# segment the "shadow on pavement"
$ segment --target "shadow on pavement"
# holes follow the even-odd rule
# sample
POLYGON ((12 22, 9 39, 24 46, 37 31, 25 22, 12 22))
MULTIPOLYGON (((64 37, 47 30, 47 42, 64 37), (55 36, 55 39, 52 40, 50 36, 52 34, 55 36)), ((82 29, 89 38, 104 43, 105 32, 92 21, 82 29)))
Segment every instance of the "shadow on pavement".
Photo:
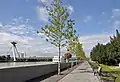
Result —
POLYGON ((80 70, 88 70, 86 69, 77 69, 80 70))
POLYGON ((87 71, 82 71, 71 73, 69 74, 73 74, 84 73, 93 73, 93 71, 85 70, 87 71))

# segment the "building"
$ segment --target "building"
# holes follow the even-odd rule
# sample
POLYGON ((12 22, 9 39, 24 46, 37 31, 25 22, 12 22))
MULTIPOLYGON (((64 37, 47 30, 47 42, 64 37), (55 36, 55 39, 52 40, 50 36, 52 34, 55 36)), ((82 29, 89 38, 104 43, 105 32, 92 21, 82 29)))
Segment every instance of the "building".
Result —
POLYGON ((20 58, 26 58, 26 54, 27 53, 24 52, 20 53, 20 58))

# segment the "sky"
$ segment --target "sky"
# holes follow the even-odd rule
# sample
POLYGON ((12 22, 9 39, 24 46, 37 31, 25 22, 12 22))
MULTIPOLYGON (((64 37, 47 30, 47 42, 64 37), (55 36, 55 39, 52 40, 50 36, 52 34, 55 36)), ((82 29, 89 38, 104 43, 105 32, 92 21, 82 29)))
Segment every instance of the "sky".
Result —
MULTIPOLYGON (((11 46, 10 42, 12 41, 16 41, 17 43, 17 47, 19 52, 26 52, 28 56, 52 56, 57 55, 58 50, 56 47, 45 41, 45 38, 41 38, 41 33, 40 35, 36 34, 36 31, 46 24, 48 24, 48 15, 44 5, 49 5, 53 1, 51 0, 0 0, 0 55, 6 54, 9 50, 11 46)), ((71 19, 75 20, 75 24, 74 28, 78 31, 77 32, 80 36, 79 38, 81 43, 83 44, 83 48, 87 56, 89 56, 89 54, 93 46, 95 46, 98 42, 104 44, 106 44, 110 39, 108 38, 114 34, 116 29, 120 29, 120 0, 72 0, 62 0, 62 1, 65 7, 66 6, 69 11, 71 19)), ((62 48, 62 54, 66 52, 66 50, 62 48)))

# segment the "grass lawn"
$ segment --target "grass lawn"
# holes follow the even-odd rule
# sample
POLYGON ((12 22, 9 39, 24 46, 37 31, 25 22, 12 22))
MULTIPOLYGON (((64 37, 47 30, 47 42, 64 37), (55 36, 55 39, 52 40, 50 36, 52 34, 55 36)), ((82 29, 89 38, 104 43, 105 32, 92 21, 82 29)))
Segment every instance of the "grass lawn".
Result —
POLYGON ((120 82, 120 77, 116 78, 116 81, 114 82, 120 82))
MULTIPOLYGON (((99 65, 102 67, 102 72, 106 72, 108 73, 105 75, 102 75, 102 78, 105 78, 110 80, 114 78, 108 76, 107 75, 108 74, 111 74, 116 77, 116 78, 115 82, 120 82, 120 68, 117 66, 110 66, 102 64, 99 65)), ((91 66, 93 67, 97 67, 98 65, 98 64, 94 62, 90 62, 91 66)), ((103 73, 103 74, 104 74, 105 73, 103 73)))
POLYGON ((120 82, 120 68, 114 70, 112 70, 116 72, 114 75, 117 77, 115 82, 120 82))
POLYGON ((102 70, 107 71, 112 71, 118 68, 118 66, 111 66, 100 64, 100 65, 102 68, 102 70))
POLYGON ((112 74, 112 75, 116 77, 116 78, 115 82, 120 82, 120 68, 117 66, 111 66, 100 64, 101 68, 102 66, 102 71, 107 71, 107 72, 112 74))

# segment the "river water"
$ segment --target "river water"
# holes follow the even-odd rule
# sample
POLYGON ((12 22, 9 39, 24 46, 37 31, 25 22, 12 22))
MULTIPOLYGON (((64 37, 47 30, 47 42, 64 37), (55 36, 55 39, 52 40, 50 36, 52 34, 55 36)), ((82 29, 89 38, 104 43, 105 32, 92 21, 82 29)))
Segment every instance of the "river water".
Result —
POLYGON ((9 62, 5 63, 0 63, 0 69, 7 68, 20 67, 26 66, 30 66, 41 65, 54 64, 53 62, 9 62))

